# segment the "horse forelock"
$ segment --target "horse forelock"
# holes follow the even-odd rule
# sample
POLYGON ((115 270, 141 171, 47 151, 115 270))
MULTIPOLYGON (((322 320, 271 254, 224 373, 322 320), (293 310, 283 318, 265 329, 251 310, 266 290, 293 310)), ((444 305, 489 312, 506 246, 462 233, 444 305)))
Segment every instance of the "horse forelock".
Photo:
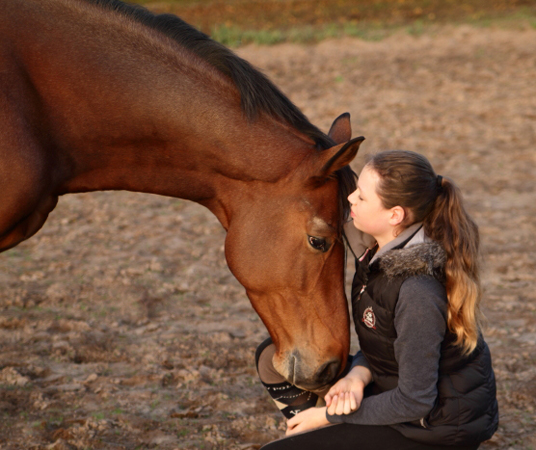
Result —
POLYGON ((339 234, 342 234, 342 228, 348 219, 350 212, 350 204, 347 197, 356 190, 356 182, 357 176, 350 166, 346 166, 336 172, 338 180, 338 190, 339 212, 339 234))
POLYGON ((325 134, 309 122, 305 115, 265 76, 246 61, 221 44, 212 39, 174 15, 168 14, 156 15, 141 6, 126 4, 119 0, 81 0, 89 3, 119 13, 159 32, 168 37, 207 62, 221 73, 231 79, 238 90, 240 94, 242 108, 247 118, 253 122, 261 112, 283 121, 314 140, 318 149, 328 148, 334 144, 325 134))

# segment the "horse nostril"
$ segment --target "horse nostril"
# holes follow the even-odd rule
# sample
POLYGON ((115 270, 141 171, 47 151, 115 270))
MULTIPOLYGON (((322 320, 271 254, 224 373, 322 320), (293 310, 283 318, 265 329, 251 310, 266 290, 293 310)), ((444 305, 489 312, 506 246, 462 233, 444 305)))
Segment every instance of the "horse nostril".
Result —
POLYGON ((334 380, 338 373, 340 368, 340 360, 335 359, 326 363, 319 369, 315 375, 315 381, 320 385, 324 385, 329 383, 334 380))

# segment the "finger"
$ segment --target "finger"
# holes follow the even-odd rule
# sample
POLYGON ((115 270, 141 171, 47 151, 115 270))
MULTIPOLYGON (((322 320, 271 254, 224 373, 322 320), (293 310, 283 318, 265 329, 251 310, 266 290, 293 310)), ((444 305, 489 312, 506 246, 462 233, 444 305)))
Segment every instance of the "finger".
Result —
POLYGON ((324 397, 325 402, 326 400, 326 405, 328 401, 330 402, 332 401, 334 396, 337 395, 337 391, 333 389, 333 386, 324 397))
POLYGON ((297 424, 296 416, 295 416, 290 419, 287 420, 287 428, 290 429, 294 428, 297 424))
POLYGON ((329 407, 328 408, 328 413, 332 415, 336 414, 336 409, 338 401, 338 395, 335 395, 333 398, 331 403, 329 407))
POLYGON ((286 433, 287 435, 291 435, 299 432, 303 429, 303 425, 300 421, 300 423, 296 423, 292 428, 288 427, 286 433))
POLYGON ((286 432, 287 436, 289 434, 291 434, 296 431, 295 430, 298 425, 299 424, 295 424, 291 426, 287 424, 287 428, 286 432))
POLYGON ((346 392, 345 395, 345 399, 343 409, 344 414, 350 414, 351 412, 351 399, 350 401, 351 394, 350 392, 346 392))
POLYGON ((324 400, 326 404, 327 407, 329 407, 331 403, 332 399, 331 394, 330 396, 328 392, 324 398, 324 400))
POLYGON ((350 396, 350 407, 352 411, 354 411, 358 409, 357 401, 353 392, 352 392, 350 396))
POLYGON ((344 412, 344 395, 340 395, 342 396, 340 397, 336 408, 336 414, 338 415, 342 415, 344 412))
POLYGON ((337 383, 331 387, 328 391, 325 397, 327 396, 332 397, 340 393, 340 388, 338 383, 337 383))

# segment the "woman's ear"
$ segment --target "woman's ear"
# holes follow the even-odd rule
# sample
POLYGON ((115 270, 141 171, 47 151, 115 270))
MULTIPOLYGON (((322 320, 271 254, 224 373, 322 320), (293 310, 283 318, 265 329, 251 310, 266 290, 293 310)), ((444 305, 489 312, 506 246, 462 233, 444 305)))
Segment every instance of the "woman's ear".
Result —
POLYGON ((395 226, 397 226, 403 223, 403 222, 406 217, 406 211, 400 206, 396 206, 392 208, 391 209, 391 215, 389 221, 390 225, 395 226))

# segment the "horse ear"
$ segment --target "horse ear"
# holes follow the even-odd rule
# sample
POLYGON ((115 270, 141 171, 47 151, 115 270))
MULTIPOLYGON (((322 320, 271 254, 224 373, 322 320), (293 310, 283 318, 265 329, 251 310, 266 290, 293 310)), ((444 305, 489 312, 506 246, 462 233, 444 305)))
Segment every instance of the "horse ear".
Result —
POLYGON ((323 150, 320 154, 320 160, 317 164, 321 167, 315 175, 315 179, 326 179, 336 171, 348 165, 355 157, 361 144, 366 139, 362 136, 353 139, 343 144, 338 145, 326 150, 323 150))
POLYGON ((346 112, 337 117, 334 121, 327 135, 337 144, 341 144, 346 142, 351 139, 352 130, 351 132, 350 113, 346 112))

